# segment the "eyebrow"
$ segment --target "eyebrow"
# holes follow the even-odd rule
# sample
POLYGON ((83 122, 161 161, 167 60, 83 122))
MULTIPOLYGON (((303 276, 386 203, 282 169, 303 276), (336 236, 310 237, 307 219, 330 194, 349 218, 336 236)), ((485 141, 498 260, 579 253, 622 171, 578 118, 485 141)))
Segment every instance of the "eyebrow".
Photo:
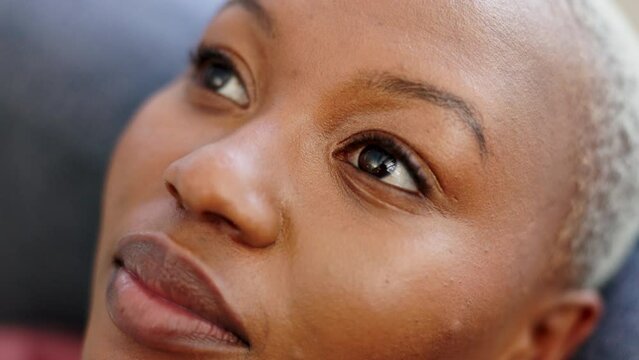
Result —
MULTIPOLYGON (((442 89, 427 82, 413 81, 387 73, 380 74, 370 74, 365 78, 369 87, 387 93, 410 99, 418 99, 451 111, 455 112, 464 124, 470 129, 478 143, 482 158, 488 154, 487 143, 481 119, 481 113, 461 97, 442 89)), ((239 6, 255 16, 261 28, 272 37, 274 36, 274 20, 258 0, 229 0, 220 11, 232 6, 239 6)))
POLYGON ((263 30, 272 37, 274 34, 274 23, 272 17, 258 1, 259 0, 230 0, 224 4, 220 10, 221 12, 230 7, 235 6, 239 6, 251 14, 254 15, 258 23, 263 30))
POLYGON ((471 104, 460 97, 426 82, 419 82, 408 80, 391 74, 384 73, 376 75, 368 76, 367 79, 368 86, 391 94, 398 95, 405 98, 422 100, 445 109, 455 112, 461 120, 472 132, 478 143, 482 157, 488 154, 487 146, 481 119, 481 115, 471 104))

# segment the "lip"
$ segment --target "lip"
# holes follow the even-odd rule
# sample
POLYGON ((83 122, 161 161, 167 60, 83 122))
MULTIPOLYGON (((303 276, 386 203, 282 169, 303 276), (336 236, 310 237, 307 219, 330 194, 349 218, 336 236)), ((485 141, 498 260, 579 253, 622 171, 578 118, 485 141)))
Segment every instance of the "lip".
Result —
POLYGON ((179 247, 163 233, 146 232, 127 235, 119 241, 114 261, 115 267, 106 293, 108 312, 113 322, 120 330, 140 343, 153 348, 170 351, 191 351, 235 353, 248 351, 249 345, 244 326, 226 302, 212 278, 208 275, 201 264, 183 249, 179 247))

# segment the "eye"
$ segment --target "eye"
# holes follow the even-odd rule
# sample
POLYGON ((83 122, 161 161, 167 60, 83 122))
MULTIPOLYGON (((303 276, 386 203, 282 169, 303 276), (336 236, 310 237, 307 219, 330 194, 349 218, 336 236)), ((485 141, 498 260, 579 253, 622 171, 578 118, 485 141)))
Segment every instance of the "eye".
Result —
POLYGON ((202 47, 201 46, 192 57, 193 65, 195 69, 195 77, 199 84, 205 88, 225 98, 242 107, 248 106, 249 102, 248 92, 239 74, 230 58, 219 50, 202 47))
POLYGON ((359 147, 348 156, 348 161, 356 168, 378 179, 382 182, 412 193, 419 193, 419 187, 412 172, 407 164, 379 145, 372 144, 359 147))

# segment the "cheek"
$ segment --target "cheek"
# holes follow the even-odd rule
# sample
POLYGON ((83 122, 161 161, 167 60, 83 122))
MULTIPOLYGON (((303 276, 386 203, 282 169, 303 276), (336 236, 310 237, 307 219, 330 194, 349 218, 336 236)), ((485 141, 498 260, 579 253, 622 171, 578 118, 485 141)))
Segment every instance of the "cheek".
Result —
POLYGON ((174 156, 175 146, 174 142, 169 134, 170 120, 175 112, 167 100, 169 96, 164 91, 149 99, 131 121, 128 127, 121 137, 113 155, 105 189, 105 209, 108 216, 111 211, 122 212, 157 192, 163 184, 161 180, 163 171, 174 156))
POLYGON ((350 353, 363 354, 362 358, 444 358, 487 357, 495 355, 514 325, 519 299, 513 293, 507 265, 496 253, 485 252, 469 227, 435 215, 431 219, 419 218, 420 224, 375 219, 365 212, 359 216, 350 211, 342 212, 333 205, 319 212, 332 214, 322 220, 298 222, 296 255, 292 270, 291 318, 296 319, 297 334, 312 341, 307 348, 317 345, 350 353))
POLYGON ((110 225, 110 214, 124 219, 127 211, 134 210, 136 206, 166 193, 163 179, 165 169, 173 162, 197 148, 206 144, 223 135, 227 130, 210 119, 206 119, 183 101, 182 84, 178 81, 155 95, 146 102, 132 120, 120 140, 114 152, 106 184, 104 199, 105 215, 105 224, 110 225))

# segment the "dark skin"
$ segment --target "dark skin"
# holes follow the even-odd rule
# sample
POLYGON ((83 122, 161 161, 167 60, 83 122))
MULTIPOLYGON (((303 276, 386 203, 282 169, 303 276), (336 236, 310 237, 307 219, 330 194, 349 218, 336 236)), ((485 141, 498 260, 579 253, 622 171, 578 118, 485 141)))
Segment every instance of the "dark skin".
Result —
POLYGON ((575 111, 584 97, 579 85, 586 66, 568 61, 566 55, 581 50, 569 39, 577 35, 561 5, 550 1, 486 1, 469 4, 446 1, 264 1, 233 1, 214 18, 201 40, 208 52, 222 52, 236 69, 230 73, 244 85, 221 89, 206 85, 211 63, 204 61, 151 98, 136 115, 116 149, 107 181, 91 311, 84 352, 85 359, 193 359, 195 352, 183 349, 176 353, 136 341, 113 324, 106 310, 105 293, 113 268, 116 240, 133 231, 160 231, 222 279, 224 296, 244 321, 251 348, 242 355, 199 353, 201 359, 564 359, 591 333, 602 307, 595 291, 568 288, 557 271, 565 256, 558 256, 557 241, 576 191, 581 136, 575 111), (394 158, 393 176, 381 177, 369 159, 379 159, 380 153, 394 158))

